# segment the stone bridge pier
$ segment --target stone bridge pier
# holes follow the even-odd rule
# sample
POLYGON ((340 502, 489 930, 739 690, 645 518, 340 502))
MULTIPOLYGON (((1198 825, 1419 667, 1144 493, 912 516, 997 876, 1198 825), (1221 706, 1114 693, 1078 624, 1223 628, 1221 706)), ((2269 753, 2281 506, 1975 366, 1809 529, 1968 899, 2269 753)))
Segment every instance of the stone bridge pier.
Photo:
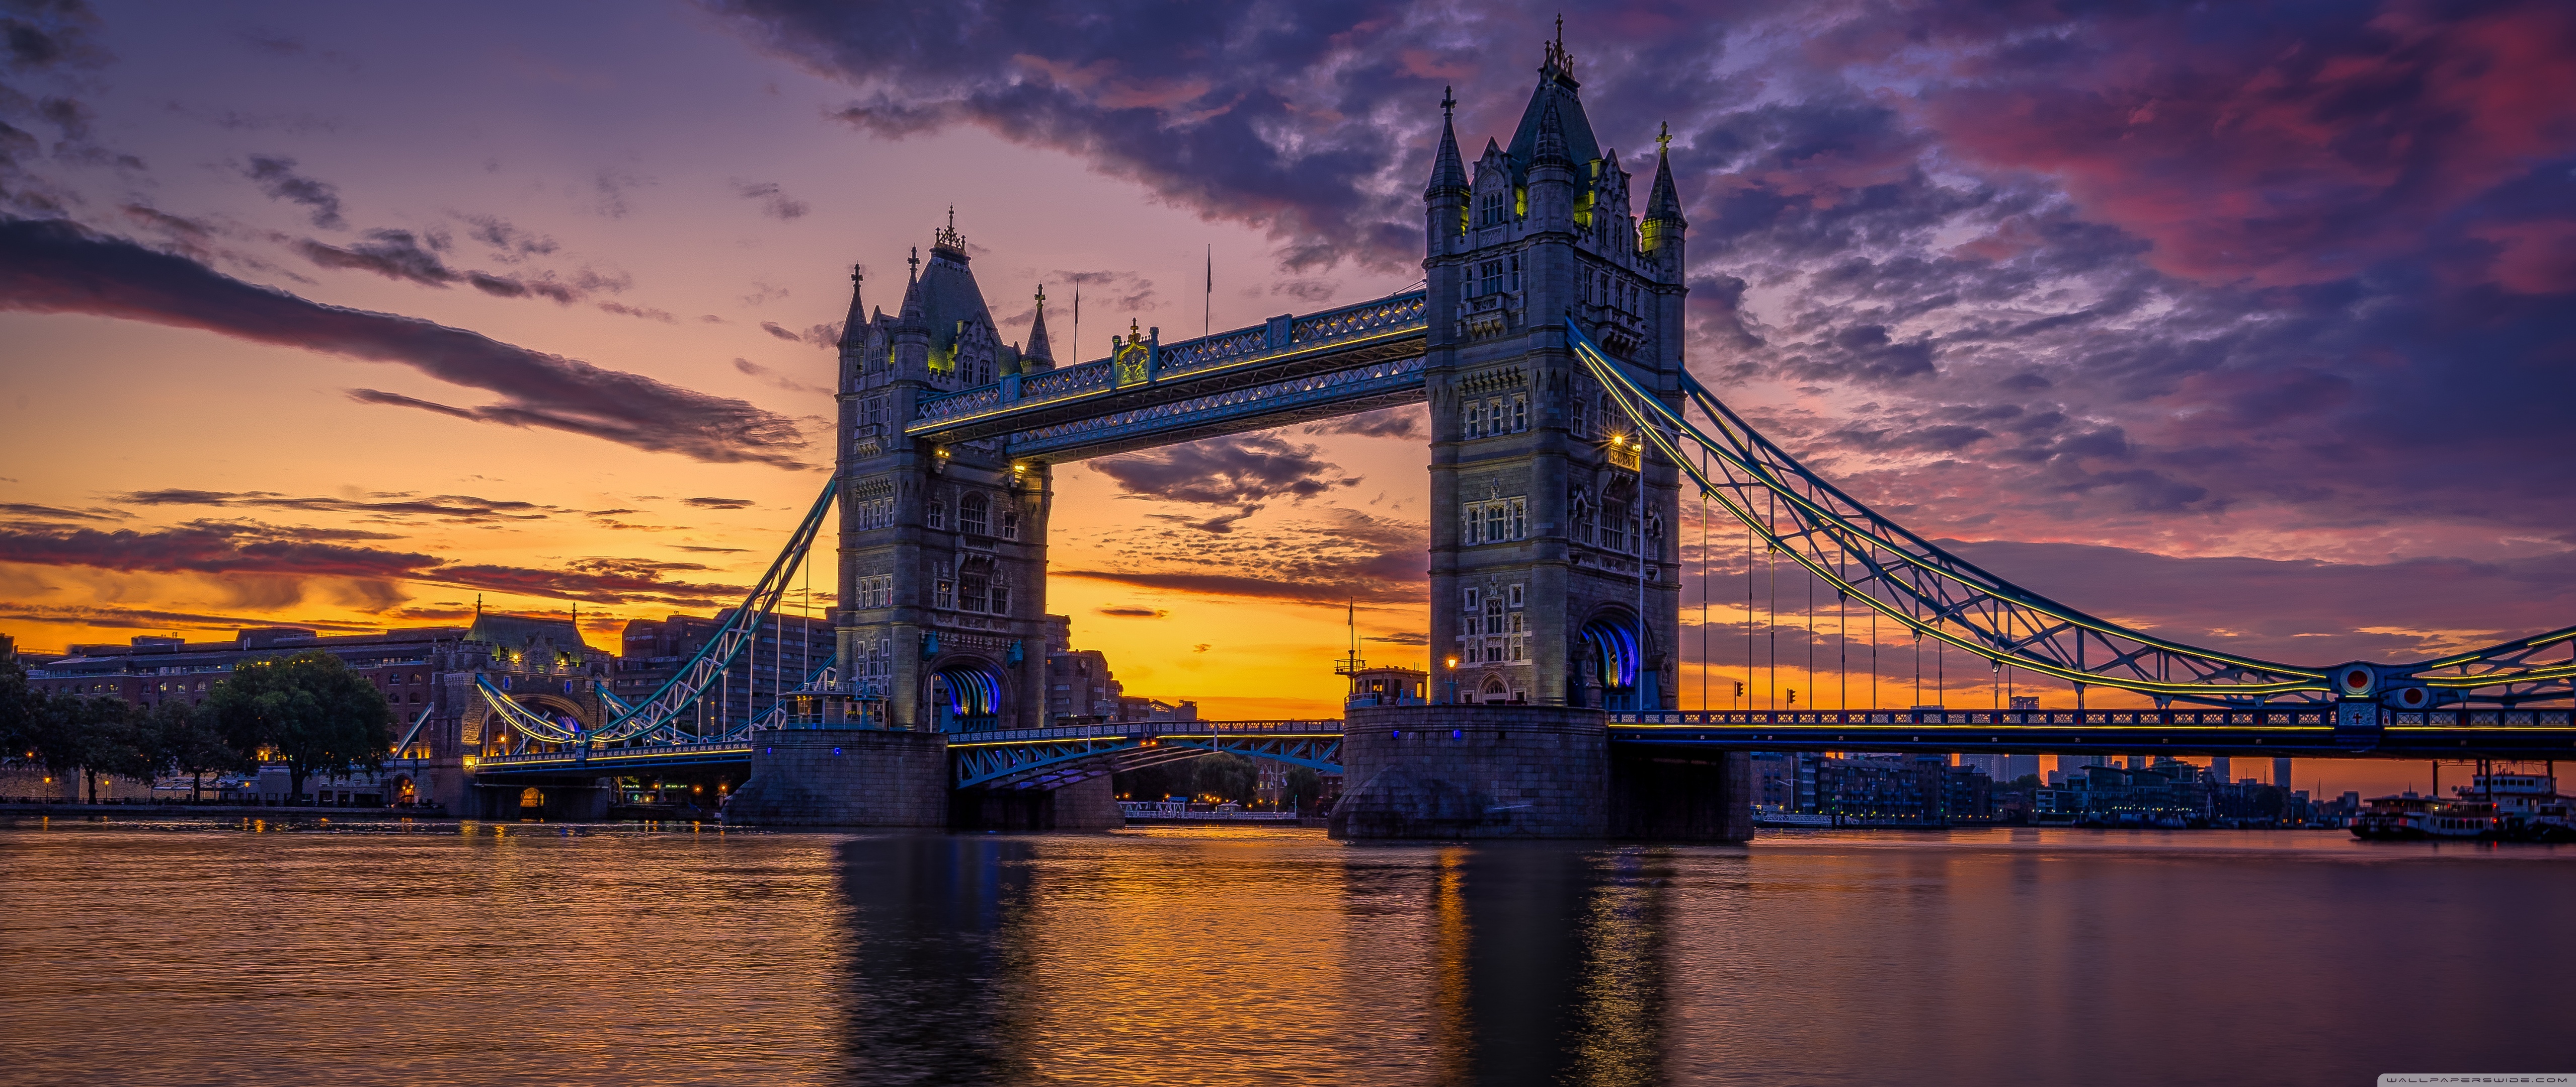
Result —
POLYGON ((1331 834, 1342 839, 1614 838, 1677 841, 1730 842, 1751 838, 1751 767, 1746 752, 1685 753, 1610 742, 1605 712, 1575 707, 1426 705, 1350 708, 1342 744, 1345 790, 1331 817, 1331 834))

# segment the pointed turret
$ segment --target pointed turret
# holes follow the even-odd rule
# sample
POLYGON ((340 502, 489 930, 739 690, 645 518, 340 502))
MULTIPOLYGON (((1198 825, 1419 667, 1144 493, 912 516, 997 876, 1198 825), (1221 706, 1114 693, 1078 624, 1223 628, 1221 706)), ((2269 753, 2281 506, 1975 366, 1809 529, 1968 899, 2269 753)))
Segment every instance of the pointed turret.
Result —
POLYGON ((924 310, 919 272, 921 263, 918 248, 914 248, 908 260, 907 285, 899 311, 898 326, 908 330, 918 328, 926 330, 924 310))
POLYGON ((1042 372, 1054 368, 1050 343, 1044 320, 1043 308, 1046 298, 1041 284, 1035 295, 1035 311, 1026 349, 1022 353, 1021 372, 1026 373, 1042 372))
POLYGON ((851 275, 853 286, 852 300, 846 315, 839 345, 845 354, 864 350, 867 333, 867 318, 862 299, 862 289, 864 274, 864 266, 854 265, 851 275))
POLYGON ((1466 194, 1470 186, 1454 132, 1454 109, 1456 102, 1453 94, 1445 93, 1442 105, 1444 111, 1443 130, 1435 159, 1434 170, 1425 191, 1426 200, 1448 193, 1466 194))
POLYGON ((1669 281, 1678 281, 1683 271, 1683 242, 1687 226, 1678 197, 1667 150, 1671 139, 1667 123, 1658 136, 1659 148, 1657 166, 1640 232, 1640 250, 1664 267, 1669 281))
POLYGON ((1435 255, 1464 236, 1468 228, 1468 210, 1472 192, 1458 148, 1454 131, 1454 94, 1446 90, 1441 104, 1444 113, 1441 139, 1436 153, 1434 170, 1424 192, 1426 207, 1426 252, 1435 255))

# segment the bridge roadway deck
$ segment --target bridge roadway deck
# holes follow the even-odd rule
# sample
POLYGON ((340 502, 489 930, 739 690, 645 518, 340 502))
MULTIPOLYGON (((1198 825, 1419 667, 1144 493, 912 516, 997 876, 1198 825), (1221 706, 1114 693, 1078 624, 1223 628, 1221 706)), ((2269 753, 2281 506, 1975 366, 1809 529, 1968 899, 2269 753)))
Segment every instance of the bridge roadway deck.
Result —
MULTIPOLYGON (((2293 757, 2576 759, 2576 732, 2567 710, 2455 711, 2391 715, 2394 723, 2375 731, 2338 731, 2331 710, 2308 707, 2222 710, 1977 710, 1724 711, 1609 714, 1607 723, 1613 742, 1745 750, 2081 754, 2087 752, 2293 757)), ((1224 750, 1337 772, 1342 720, 1281 721, 1126 722, 951 734, 959 787, 1052 788, 1114 770, 1127 770, 1224 750)), ((485 757, 472 767, 481 778, 599 775, 749 763, 754 743, 740 742, 592 749, 585 758, 561 752, 485 757)), ((1472 727, 1473 706, 1460 706, 1462 719, 1472 727)))

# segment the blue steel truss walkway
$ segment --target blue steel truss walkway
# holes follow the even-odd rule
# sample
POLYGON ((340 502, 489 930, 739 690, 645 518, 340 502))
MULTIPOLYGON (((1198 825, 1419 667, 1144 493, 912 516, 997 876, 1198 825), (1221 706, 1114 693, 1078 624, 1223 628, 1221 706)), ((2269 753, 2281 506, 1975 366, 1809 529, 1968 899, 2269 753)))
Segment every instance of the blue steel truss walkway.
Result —
POLYGON ((998 382, 924 400, 903 432, 942 444, 979 440, 1001 441, 1010 457, 1061 462, 1423 401, 1426 295, 1416 291, 1308 315, 1275 317, 1264 324, 1177 343, 1124 345, 1116 356, 1034 374, 1006 376, 998 382))
POLYGON ((1326 773, 1339 773, 1343 722, 1336 720, 1225 722, 1134 722, 956 734, 949 737, 953 785, 958 788, 1053 789, 1107 773, 1128 771, 1216 752, 1232 753, 1302 766, 1326 773))

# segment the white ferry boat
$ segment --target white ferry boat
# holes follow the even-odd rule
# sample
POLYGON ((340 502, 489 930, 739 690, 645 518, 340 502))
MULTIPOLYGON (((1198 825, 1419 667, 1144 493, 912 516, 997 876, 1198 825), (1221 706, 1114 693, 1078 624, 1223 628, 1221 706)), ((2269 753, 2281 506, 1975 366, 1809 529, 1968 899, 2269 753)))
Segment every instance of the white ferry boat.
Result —
POLYGON ((2474 839, 2550 842, 2576 842, 2576 818, 2570 818, 2576 799, 2558 794, 2552 774, 2492 773, 2475 774, 2470 784, 2455 787, 2452 799, 2408 793, 2369 799, 2349 829, 2358 838, 2374 840, 2474 839))

